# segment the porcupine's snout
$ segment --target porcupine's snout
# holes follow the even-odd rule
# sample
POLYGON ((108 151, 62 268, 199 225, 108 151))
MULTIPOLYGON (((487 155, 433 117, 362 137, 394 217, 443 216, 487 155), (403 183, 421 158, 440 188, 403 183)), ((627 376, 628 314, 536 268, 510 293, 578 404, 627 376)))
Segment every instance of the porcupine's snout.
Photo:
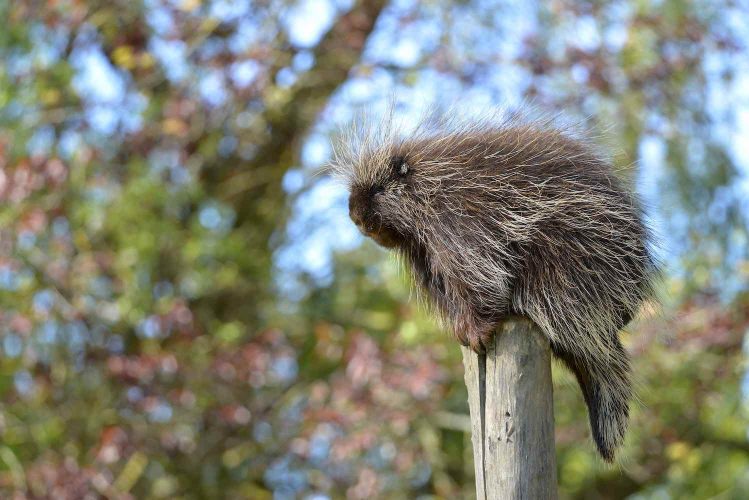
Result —
POLYGON ((381 245, 387 248, 391 248, 395 246, 397 237, 394 231, 387 225, 384 217, 378 208, 376 199, 378 194, 382 192, 382 188, 377 186, 367 188, 357 187, 352 188, 349 200, 349 213, 350 217, 364 235, 371 238, 381 245))
POLYGON ((349 198, 349 216, 359 229, 366 233, 367 223, 371 216, 370 212, 372 211, 372 197, 367 190, 359 188, 353 188, 349 198))

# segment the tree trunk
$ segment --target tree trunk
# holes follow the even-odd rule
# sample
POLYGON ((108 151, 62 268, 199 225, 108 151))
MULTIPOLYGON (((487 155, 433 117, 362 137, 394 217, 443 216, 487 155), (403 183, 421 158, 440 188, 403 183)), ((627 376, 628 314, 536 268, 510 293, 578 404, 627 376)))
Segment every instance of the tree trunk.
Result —
POLYGON ((543 500, 557 498, 553 405, 551 373, 551 355, 549 343, 537 326, 525 318, 510 318, 498 327, 493 346, 485 355, 478 355, 464 346, 465 381, 468 389, 477 495, 478 500, 509 499, 543 500))

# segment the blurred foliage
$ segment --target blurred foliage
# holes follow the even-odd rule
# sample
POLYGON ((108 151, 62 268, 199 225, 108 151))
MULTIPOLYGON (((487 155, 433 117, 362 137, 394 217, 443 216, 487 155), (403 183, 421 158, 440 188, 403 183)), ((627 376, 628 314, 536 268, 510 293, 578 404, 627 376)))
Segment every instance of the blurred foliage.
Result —
POLYGON ((748 7, 743 3, 698 1, 404 2, 166 1, 0 0, 4 25, 0 33, 0 436, 0 495, 4 498, 356 498, 471 497, 474 482, 459 350, 412 300, 397 265, 369 243, 341 250, 340 203, 325 211, 309 200, 327 180, 312 175, 322 160, 301 151, 346 121, 352 108, 371 107, 394 90, 412 105, 412 97, 431 92, 446 102, 461 97, 493 102, 512 94, 589 119, 598 130, 612 124, 604 140, 619 152, 615 161, 627 166, 662 221, 668 267, 664 311, 646 311, 627 337, 641 390, 620 466, 604 467, 591 446, 582 399, 568 374, 555 369, 560 493, 567 498, 748 498, 749 478, 744 340, 749 327, 746 163, 735 126, 736 87, 747 78, 748 7), (316 233, 338 250, 321 276, 307 260, 316 233))

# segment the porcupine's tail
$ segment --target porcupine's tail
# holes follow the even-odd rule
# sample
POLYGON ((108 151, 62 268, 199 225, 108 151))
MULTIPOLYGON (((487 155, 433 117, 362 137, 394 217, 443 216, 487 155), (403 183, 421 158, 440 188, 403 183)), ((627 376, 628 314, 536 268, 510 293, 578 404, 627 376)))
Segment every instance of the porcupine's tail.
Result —
POLYGON ((629 357, 614 333, 611 352, 603 359, 587 359, 552 345, 555 354, 576 376, 588 408, 592 435, 598 450, 603 459, 609 463, 613 462, 616 449, 622 444, 629 418, 629 404, 632 394, 629 357))

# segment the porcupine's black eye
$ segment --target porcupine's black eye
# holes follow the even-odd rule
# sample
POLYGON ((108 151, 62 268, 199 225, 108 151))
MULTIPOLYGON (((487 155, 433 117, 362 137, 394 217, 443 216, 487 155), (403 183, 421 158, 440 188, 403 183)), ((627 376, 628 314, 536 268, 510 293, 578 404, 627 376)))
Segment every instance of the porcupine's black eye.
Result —
POLYGON ((394 172, 398 175, 402 177, 408 174, 409 170, 409 166, 405 158, 401 156, 395 156, 391 158, 390 165, 394 172))

